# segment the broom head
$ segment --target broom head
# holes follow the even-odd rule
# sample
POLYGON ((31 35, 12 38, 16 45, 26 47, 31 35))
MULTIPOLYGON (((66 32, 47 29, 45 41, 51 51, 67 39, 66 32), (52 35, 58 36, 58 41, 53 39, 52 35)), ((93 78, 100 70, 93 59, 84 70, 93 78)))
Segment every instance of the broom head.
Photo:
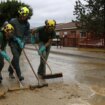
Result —
POLYGON ((63 77, 63 74, 61 73, 56 73, 52 74, 47 74, 43 76, 43 79, 50 79, 63 77))

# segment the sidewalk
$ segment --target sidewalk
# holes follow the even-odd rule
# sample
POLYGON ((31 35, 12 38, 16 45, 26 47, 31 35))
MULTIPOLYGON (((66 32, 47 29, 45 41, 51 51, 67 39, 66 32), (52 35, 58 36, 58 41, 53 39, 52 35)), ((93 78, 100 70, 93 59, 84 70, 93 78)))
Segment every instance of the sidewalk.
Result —
MULTIPOLYGON (((64 55, 67 56, 75 56, 82 57, 93 58, 98 59, 105 60, 105 50, 104 49, 90 48, 77 48, 73 47, 75 48, 71 47, 60 47, 62 48, 58 47, 57 49, 57 46, 52 46, 51 49, 51 53, 64 55)), ((27 45, 26 48, 33 50, 34 48, 35 47, 31 45, 27 45)))

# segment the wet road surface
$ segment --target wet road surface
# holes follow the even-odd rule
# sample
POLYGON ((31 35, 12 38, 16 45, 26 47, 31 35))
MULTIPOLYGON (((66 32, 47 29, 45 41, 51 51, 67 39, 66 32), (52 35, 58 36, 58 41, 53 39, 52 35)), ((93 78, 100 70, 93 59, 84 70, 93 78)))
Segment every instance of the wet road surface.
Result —
MULTIPOLYGON (((97 59, 86 58, 71 56, 64 56, 52 54, 50 54, 48 61, 48 63, 52 69, 53 73, 62 72, 63 74, 63 83, 68 84, 74 84, 74 83, 79 85, 80 89, 83 91, 83 95, 82 99, 86 100, 89 104, 75 104, 78 105, 105 105, 105 61, 100 59, 99 60, 97 59)), ((28 63, 25 58, 23 54, 22 53, 21 61, 20 66, 21 64, 22 73, 25 77, 25 79, 23 82, 23 84, 27 85, 32 84, 37 84, 38 82, 36 78, 34 76, 28 63)), ((38 68, 39 62, 39 57, 36 51, 25 50, 29 59, 35 71, 36 73, 38 68)), ((8 77, 8 73, 5 67, 3 71, 4 80, 3 81, 3 85, 0 87, 2 88, 10 86, 16 85, 16 81, 14 80, 10 80, 8 77)), ((49 80, 47 82, 50 84, 56 83, 61 81, 62 83, 62 78, 57 79, 49 80)), ((48 69, 48 66, 47 69, 47 73, 50 73, 48 69)), ((7 68, 8 64, 6 64, 6 66, 7 68)), ((69 104, 72 105, 74 104, 69 104)))
MULTIPOLYGON (((96 59, 86 58, 70 56, 71 57, 58 55, 52 54, 50 54, 48 61, 48 62, 51 67, 53 72, 62 72, 63 74, 63 79, 64 83, 68 83, 68 84, 72 83, 76 83, 83 87, 84 91, 87 91, 87 95, 89 93, 90 97, 89 95, 88 101, 93 105, 105 105, 105 62, 104 60, 96 59), (89 91, 89 88, 92 92, 91 95, 88 91, 89 91)), ((37 52, 26 50, 28 55, 32 61, 32 63, 36 71, 39 63, 39 55, 38 57, 37 52), (35 58, 35 59, 32 58, 36 57, 35 58)), ((55 82, 58 80, 53 81, 55 82)), ((47 70, 48 72, 48 67, 47 70)))

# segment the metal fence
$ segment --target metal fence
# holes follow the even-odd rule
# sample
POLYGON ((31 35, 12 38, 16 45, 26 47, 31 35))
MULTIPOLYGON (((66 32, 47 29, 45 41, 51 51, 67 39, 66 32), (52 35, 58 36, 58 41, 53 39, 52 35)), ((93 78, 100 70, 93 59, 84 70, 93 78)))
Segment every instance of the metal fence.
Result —
POLYGON ((61 46, 68 47, 90 47, 101 48, 105 48, 104 39, 103 37, 99 37, 101 38, 97 37, 95 38, 63 38, 59 41, 62 41, 60 42, 61 46))

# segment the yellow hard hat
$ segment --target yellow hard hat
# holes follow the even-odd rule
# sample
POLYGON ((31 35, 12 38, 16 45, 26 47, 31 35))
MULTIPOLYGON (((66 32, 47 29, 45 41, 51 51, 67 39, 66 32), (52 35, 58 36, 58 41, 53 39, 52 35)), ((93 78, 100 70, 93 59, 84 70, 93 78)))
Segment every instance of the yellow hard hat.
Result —
POLYGON ((26 7, 21 7, 18 11, 19 15, 27 16, 29 13, 29 9, 26 7))
POLYGON ((54 20, 46 20, 45 22, 46 26, 48 26, 51 27, 49 26, 55 27, 56 23, 56 21, 54 20))
POLYGON ((5 26, 1 29, 5 32, 12 31, 10 32, 14 31, 14 27, 10 24, 9 23, 5 25, 5 26))

